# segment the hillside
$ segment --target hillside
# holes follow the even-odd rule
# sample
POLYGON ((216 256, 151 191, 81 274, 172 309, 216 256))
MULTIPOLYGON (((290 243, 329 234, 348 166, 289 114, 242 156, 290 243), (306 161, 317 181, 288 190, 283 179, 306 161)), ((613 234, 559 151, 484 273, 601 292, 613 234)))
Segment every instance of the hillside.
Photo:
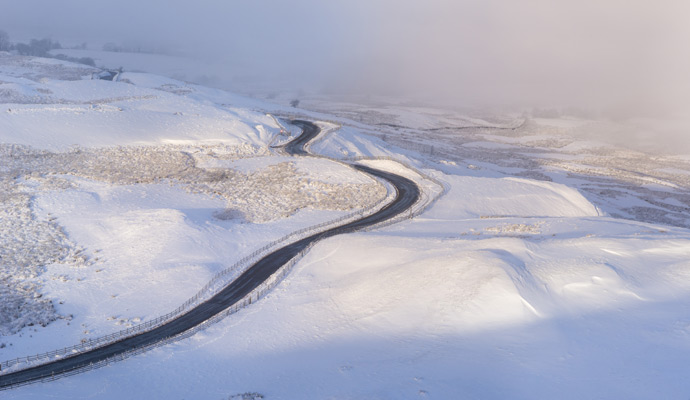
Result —
MULTIPOLYGON (((0 358, 4 360, 62 347, 163 315, 191 296, 218 271, 261 246, 292 231, 332 219, 375 202, 386 194, 381 184, 331 160, 285 156, 269 146, 298 131, 262 111, 329 121, 327 133, 312 146, 312 152, 339 158, 359 156, 390 156, 408 163, 441 182, 446 192, 421 216, 371 231, 338 236, 319 242, 268 296, 192 337, 94 371, 2 393, 6 399, 73 398, 171 398, 226 399, 253 393, 268 399, 325 398, 391 399, 446 398, 680 398, 687 395, 690 324, 686 299, 690 291, 690 234, 687 215, 690 168, 683 158, 628 151, 575 135, 595 122, 569 119, 527 121, 516 115, 448 112, 404 105, 379 106, 306 99, 303 109, 289 108, 151 74, 123 72, 117 82, 92 80, 93 69, 53 60, 2 55, 0 59, 0 178, 3 303, 0 358)), ((430 200, 441 191, 427 179, 395 161, 383 159, 364 162, 417 180, 430 200)))

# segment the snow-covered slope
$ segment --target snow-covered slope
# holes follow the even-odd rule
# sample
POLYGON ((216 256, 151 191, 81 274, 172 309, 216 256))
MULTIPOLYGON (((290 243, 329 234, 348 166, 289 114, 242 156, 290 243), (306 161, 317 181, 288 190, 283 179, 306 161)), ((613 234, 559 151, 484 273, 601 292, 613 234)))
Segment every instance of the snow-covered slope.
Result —
POLYGON ((457 199, 456 203, 436 207, 425 216, 432 218, 450 220, 458 218, 484 218, 506 216, 545 217, 562 217, 595 216, 599 215, 597 209, 576 190, 560 184, 517 178, 497 178, 463 177, 453 176, 446 178, 450 185, 453 197, 457 199))
MULTIPOLYGON (((531 213, 533 197, 519 195, 510 206, 518 216, 467 217, 466 208, 481 208, 481 197, 469 204, 462 191, 451 190, 426 216, 373 232, 335 237, 317 245, 273 292, 261 301, 192 338, 110 367, 52 383, 51 393, 64 396, 101 394, 104 398, 177 396, 214 399, 255 391, 269 398, 566 398, 649 398, 657 395, 660 387, 672 399, 686 393, 687 313, 684 300, 690 284, 687 278, 690 236, 687 231, 584 214, 581 201, 536 214, 531 213)), ((11 392, 9 398, 38 398, 49 389, 33 386, 11 392)), ((486 178, 473 184, 486 190, 496 182, 486 178)))
MULTIPOLYGON (((29 145, 36 148, 63 150, 75 145, 94 147, 118 145, 180 143, 227 144, 231 145, 248 144, 256 146, 265 145, 280 128, 272 118, 262 113, 248 111, 239 104, 228 104, 238 97, 228 95, 224 103, 216 102, 211 89, 211 99, 207 98, 200 87, 188 85, 182 82, 146 74, 122 73, 118 82, 93 79, 72 80, 56 79, 62 76, 49 75, 33 80, 33 70, 29 64, 25 69, 8 68, 7 64, 18 63, 13 56, 1 56, 0 61, 0 100, 3 104, 0 110, 0 123, 3 142, 29 145)), ((67 69, 71 64, 62 63, 63 69, 67 69)), ((84 72, 83 78, 90 78, 90 74, 84 72)))
MULTIPOLYGON (((532 121, 513 132, 510 117, 465 116, 401 106, 339 110, 323 106, 343 127, 312 146, 312 151, 332 156, 393 156, 415 165, 444 184, 448 192, 421 216, 370 232, 334 237, 317 244, 280 284, 262 300, 190 338, 101 369, 49 383, 2 392, 7 399, 72 398, 158 398, 235 399, 259 393, 267 399, 332 398, 382 399, 687 398, 690 325, 687 300, 690 290, 690 232, 683 224, 687 207, 687 163, 679 159, 653 158, 577 140, 532 121), (510 129, 465 131, 472 124, 510 129), (644 206, 644 223, 630 218, 644 206), (455 124, 463 130, 415 131, 442 128, 455 124)), ((29 292, 55 299, 61 320, 1 338, 0 358, 11 358, 66 345, 153 317, 178 305, 224 265, 292 230, 341 215, 347 203, 369 204, 381 195, 380 188, 363 175, 328 160, 296 159, 270 153, 266 145, 280 133, 275 121, 258 112, 259 102, 149 74, 123 73, 123 82, 64 81, 79 75, 67 66, 13 66, 0 77, 23 104, 1 104, 8 108, 35 107, 38 121, 57 107, 101 107, 95 99, 111 98, 103 104, 123 110, 55 113, 57 120, 74 129, 55 127, 60 136, 40 137, 41 125, 32 118, 8 113, 0 122, 3 141, 30 144, 51 152, 4 145, 4 190, 6 214, 24 223, 18 253, 49 232, 42 255, 59 255, 60 261, 21 277, 29 292), (130 159, 138 160, 131 174, 114 173, 130 159), (67 139, 91 148, 57 152, 70 146, 67 139), (149 146, 102 149, 103 145, 145 144, 149 146), (24 164, 19 181, 10 174, 24 164), (15 133, 11 120, 29 135, 15 133)), ((389 160, 368 161, 414 178, 418 175, 389 160)), ((7 227, 0 239, 7 242, 12 230, 7 227)), ((40 256, 25 263, 48 263, 40 256)))
POLYGON ((239 97, 149 74, 122 74, 123 81, 113 82, 92 79, 93 69, 54 60, 4 55, 0 59, 0 95, 4 96, 0 111, 0 222, 2 298, 0 332, 11 336, 0 342, 0 356, 3 360, 72 345, 169 312, 197 292, 211 276, 264 245, 298 229, 328 221, 384 197, 385 188, 367 176, 341 164, 326 160, 293 158, 274 155, 268 147, 283 131, 275 117, 244 108, 239 97), (29 329, 34 340, 20 340, 29 329))

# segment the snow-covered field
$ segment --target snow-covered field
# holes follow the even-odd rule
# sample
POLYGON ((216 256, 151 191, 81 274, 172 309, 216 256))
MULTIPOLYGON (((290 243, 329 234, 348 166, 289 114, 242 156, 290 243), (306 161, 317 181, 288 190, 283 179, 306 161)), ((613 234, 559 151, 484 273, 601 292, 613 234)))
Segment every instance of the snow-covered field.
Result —
POLYGON ((327 160, 274 156, 268 146, 282 131, 272 116, 212 103, 201 88, 172 93, 172 86, 184 83, 146 74, 122 74, 130 82, 111 82, 77 78, 80 67, 52 60, 7 56, 2 66, 6 100, 0 148, 2 264, 3 297, 0 333, 8 336, 0 341, 3 360, 64 347, 166 314, 197 292, 213 275, 261 246, 296 230, 330 220, 385 197, 385 188, 374 180, 346 166, 327 160), (29 106, 17 92, 34 93, 29 106), (33 340, 19 340, 29 334, 33 340), (107 113, 118 114, 114 120, 107 113))
MULTIPOLYGON (((245 393, 259 393, 267 399, 564 398, 687 398, 690 349, 690 167, 687 158, 622 149, 592 139, 599 122, 568 119, 542 120, 498 113, 456 112, 398 104, 389 106, 304 99, 301 114, 344 124, 311 147, 313 152, 334 157, 393 156, 414 165, 446 185, 447 194, 419 217, 373 231, 334 237, 317 244, 267 297, 195 336, 107 367, 53 382, 3 392, 3 398, 171 398, 226 399, 245 393)), ((47 69, 39 59, 7 59, 0 67, 0 92, 41 101, 1 100, 9 112, 0 112, 3 279, 9 298, 22 299, 35 324, 22 329, 16 318, 0 319, 4 327, 0 358, 8 359, 75 343, 165 313, 193 294, 216 272, 256 248, 291 231, 340 216, 349 209, 373 203, 385 193, 372 180, 340 164, 322 159, 286 157, 267 148, 281 130, 273 119, 255 111, 261 102, 146 74, 124 73, 125 82, 68 81, 78 75, 68 63, 47 69), (119 108, 105 113, 91 108, 106 106, 119 108), (83 106, 82 113, 55 108, 83 106)), ((374 161, 377 165, 415 176, 394 162, 374 161)), ((281 106, 265 104, 265 109, 286 111, 281 106)))

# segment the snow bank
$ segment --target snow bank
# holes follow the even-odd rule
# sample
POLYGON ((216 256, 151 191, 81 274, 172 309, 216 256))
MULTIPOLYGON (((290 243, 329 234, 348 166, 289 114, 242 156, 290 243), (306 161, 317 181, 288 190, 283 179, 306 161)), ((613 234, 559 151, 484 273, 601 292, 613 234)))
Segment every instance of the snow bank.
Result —
POLYGON ((489 178, 453 176, 445 175, 442 180, 449 182, 451 189, 424 217, 442 220, 460 218, 495 217, 505 216, 542 217, 571 217, 594 216, 600 215, 599 211, 576 190, 561 184, 516 178, 489 178))
MULTIPOLYGON (((407 238, 394 240, 394 246, 386 235, 358 235, 352 239, 344 237, 323 244, 302 262, 304 268, 310 271, 308 280, 317 287, 329 288, 330 300, 337 311, 333 318, 340 318, 344 328, 354 323, 356 328, 385 335, 414 334, 421 336, 447 334, 516 321, 528 320, 533 316, 502 266, 505 261, 481 252, 464 252, 461 258, 457 256, 457 250, 434 241, 407 238), (373 248, 378 248, 377 252, 369 252, 373 248)), ((303 290, 314 293, 322 301, 326 300, 317 289, 310 289, 302 277, 296 280, 303 290)), ((336 322, 330 326, 338 332, 336 322)))

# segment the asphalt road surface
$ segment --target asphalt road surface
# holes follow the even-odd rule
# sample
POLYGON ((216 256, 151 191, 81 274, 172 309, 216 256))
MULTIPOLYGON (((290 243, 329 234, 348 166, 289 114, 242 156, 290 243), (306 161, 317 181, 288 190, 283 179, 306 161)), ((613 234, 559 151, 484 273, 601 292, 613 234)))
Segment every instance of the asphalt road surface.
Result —
MULTIPOLYGON (((184 332, 200 324, 227 309, 242 299, 265 281, 282 266, 313 242, 340 234, 356 231, 390 219, 408 210, 419 199, 420 191, 416 184, 408 179, 391 173, 360 165, 352 165, 356 169, 389 181, 397 190, 397 196, 392 202, 378 212, 358 220, 312 235, 274 251, 258 261, 220 292, 208 300, 175 319, 156 328, 89 351, 48 363, 0 376, 0 389, 20 385, 74 371, 132 350, 149 346, 184 332)), ((291 122, 303 129, 302 135, 285 145, 285 150, 292 155, 309 155, 303 147, 320 133, 320 128, 309 121, 296 120, 291 122)))
POLYGON ((284 146, 285 151, 293 155, 309 155, 305 148, 306 144, 315 138, 320 132, 320 128, 311 122, 302 120, 292 120, 291 123, 301 128, 302 130, 302 134, 284 146))

